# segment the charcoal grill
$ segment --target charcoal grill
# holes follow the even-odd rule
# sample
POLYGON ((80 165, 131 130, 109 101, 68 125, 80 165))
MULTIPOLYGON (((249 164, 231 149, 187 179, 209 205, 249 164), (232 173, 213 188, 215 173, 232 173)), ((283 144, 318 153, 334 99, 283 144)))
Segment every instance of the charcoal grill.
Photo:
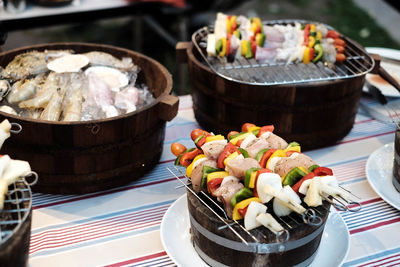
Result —
POLYGON ((27 266, 30 238, 31 221, 32 211, 32 195, 30 187, 36 183, 38 177, 36 173, 32 172, 29 176, 33 176, 33 181, 29 182, 27 181, 27 177, 22 177, 18 180, 9 186, 7 196, 6 196, 3 210, 0 210, 0 258, 1 266, 27 266))
MULTIPOLYGON (((341 36, 346 43, 345 54, 347 58, 344 62, 332 64, 326 64, 322 62, 306 64, 300 63, 268 63, 262 64, 254 59, 249 60, 242 58, 233 62, 228 62, 226 58, 208 57, 206 53, 206 42, 207 34, 212 32, 212 28, 202 28, 193 33, 191 42, 177 43, 177 59, 181 62, 187 62, 192 85, 193 108, 195 117, 201 127, 206 130, 226 134, 233 129, 238 131, 244 123, 249 122, 261 126, 271 124, 275 125, 275 132, 286 140, 299 142, 304 150, 319 148, 335 144, 349 133, 353 126, 366 75, 370 72, 382 73, 377 60, 366 52, 364 48, 349 38, 341 36)), ((266 25, 302 23, 313 23, 300 20, 277 20, 264 22, 266 25)))

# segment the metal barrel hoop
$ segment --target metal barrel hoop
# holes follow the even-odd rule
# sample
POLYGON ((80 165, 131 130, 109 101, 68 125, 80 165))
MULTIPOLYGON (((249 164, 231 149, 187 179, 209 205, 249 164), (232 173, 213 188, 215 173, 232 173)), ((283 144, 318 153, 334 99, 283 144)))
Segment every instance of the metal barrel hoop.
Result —
POLYGON ((32 171, 29 172, 22 177, 23 181, 26 185, 31 187, 32 186, 36 184, 38 180, 39 176, 36 172, 32 171), (34 180, 30 182, 28 182, 26 178, 33 176, 34 178, 34 180))
POLYGON ((11 127, 10 132, 14 134, 18 134, 22 131, 22 127, 19 123, 11 122, 10 125, 11 123, 11 127))
POLYGON ((276 239, 277 243, 284 243, 288 241, 290 237, 290 234, 288 230, 286 229, 276 232, 276 239))
POLYGON ((321 217, 317 215, 315 210, 311 208, 308 208, 302 215, 302 216, 304 223, 315 226, 317 226, 321 225, 322 221, 321 217))

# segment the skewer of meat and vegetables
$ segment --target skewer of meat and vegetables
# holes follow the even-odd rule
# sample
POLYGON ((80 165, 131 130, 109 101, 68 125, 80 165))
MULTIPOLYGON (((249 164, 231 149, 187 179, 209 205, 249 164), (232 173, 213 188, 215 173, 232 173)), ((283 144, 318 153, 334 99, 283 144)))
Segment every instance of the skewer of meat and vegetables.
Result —
POLYGON ((346 58, 345 54, 346 44, 337 31, 327 28, 323 23, 310 23, 302 24, 296 21, 294 25, 286 24, 264 25, 259 17, 248 18, 242 15, 238 16, 218 13, 214 25, 214 32, 207 35, 207 48, 206 50, 208 55, 222 58, 226 57, 230 61, 243 57, 247 59, 253 58, 262 63, 291 62, 301 62, 305 64, 314 63, 321 61, 328 63, 343 62, 346 58))

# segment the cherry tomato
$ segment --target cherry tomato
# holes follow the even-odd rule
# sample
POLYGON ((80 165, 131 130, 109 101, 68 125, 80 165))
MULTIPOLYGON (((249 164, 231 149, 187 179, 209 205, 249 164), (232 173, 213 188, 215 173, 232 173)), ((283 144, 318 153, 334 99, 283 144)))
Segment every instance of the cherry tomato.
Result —
POLYGON ((186 147, 183 145, 177 142, 175 142, 171 144, 171 151, 175 156, 179 156, 181 154, 186 151, 186 147))
POLYGON ((274 130, 274 125, 265 125, 267 126, 262 126, 260 129, 258 134, 257 137, 259 137, 266 132, 273 132, 274 130))
POLYGON ((248 132, 248 130, 250 127, 254 127, 257 125, 250 123, 244 123, 242 126, 242 132, 248 132))
POLYGON ((339 62, 343 62, 346 58, 346 56, 342 53, 337 53, 336 56, 336 61, 339 62))
POLYGON ((345 49, 344 46, 336 45, 335 44, 335 48, 338 53, 343 53, 345 49))
POLYGON ((191 134, 191 138, 193 141, 198 137, 201 135, 205 135, 207 132, 201 129, 197 129, 199 128, 192 130, 191 134))
POLYGON ((328 30, 327 35, 326 37, 329 38, 340 38, 340 34, 337 32, 333 30, 328 30))
POLYGON ((335 38, 334 41, 335 45, 337 45, 345 47, 346 45, 345 41, 343 39, 339 38, 335 38))
POLYGON ((240 133, 237 131, 232 131, 230 132, 229 132, 227 136, 227 137, 229 141, 230 136, 240 133))

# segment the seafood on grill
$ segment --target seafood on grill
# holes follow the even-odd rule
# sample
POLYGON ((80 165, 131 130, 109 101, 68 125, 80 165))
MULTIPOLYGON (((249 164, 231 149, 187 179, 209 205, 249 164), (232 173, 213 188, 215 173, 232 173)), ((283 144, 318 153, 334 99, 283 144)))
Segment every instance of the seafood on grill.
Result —
POLYGON ((207 34, 207 46, 206 50, 209 56, 213 56, 222 58, 227 57, 231 62, 235 59, 243 57, 247 59, 253 58, 262 63, 291 62, 308 64, 311 62, 316 63, 319 61, 330 63, 341 62, 347 58, 344 53, 346 44, 341 35, 337 32, 320 23, 310 23, 302 24, 298 22, 291 24, 284 24, 264 25, 259 17, 247 18, 245 16, 227 15, 222 13, 218 13, 214 25, 214 31, 207 34))
POLYGON ((191 135, 196 147, 188 150, 181 144, 174 144, 170 147, 177 158, 174 164, 186 167, 186 174, 190 179, 194 192, 204 191, 221 202, 228 217, 234 220, 244 219, 244 227, 249 230, 253 229, 262 225, 267 225, 275 232, 281 229, 278 222, 273 218, 287 216, 294 212, 302 216, 306 213, 307 208, 321 206, 324 200, 328 200, 332 197, 340 197, 349 203, 353 201, 353 196, 340 187, 331 169, 319 165, 307 155, 301 152, 300 144, 296 142, 287 143, 284 139, 274 134, 274 125, 259 127, 253 124, 247 123, 242 126, 242 132, 233 131, 229 133, 227 138, 198 129, 194 130, 191 135), (268 202, 272 203, 272 213, 275 217, 266 214, 268 202))
POLYGON ((55 121, 83 121, 107 118, 135 111, 139 108, 152 102, 154 98, 145 84, 137 84, 137 77, 140 70, 133 62, 131 58, 125 58, 119 59, 108 53, 100 51, 93 51, 77 54, 72 50, 51 50, 39 51, 33 50, 17 55, 4 69, 0 69, 0 94, 7 97, 3 101, 1 111, 26 117, 36 119, 55 121))

